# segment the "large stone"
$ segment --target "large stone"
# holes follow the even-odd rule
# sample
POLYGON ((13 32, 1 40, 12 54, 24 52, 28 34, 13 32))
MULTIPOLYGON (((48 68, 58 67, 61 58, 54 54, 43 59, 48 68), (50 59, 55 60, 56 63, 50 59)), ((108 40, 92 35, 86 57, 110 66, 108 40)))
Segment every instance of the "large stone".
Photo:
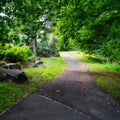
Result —
POLYGON ((28 80, 28 78, 24 72, 17 70, 12 70, 11 69, 10 74, 12 78, 11 80, 15 83, 29 83, 28 80))
POLYGON ((38 65, 40 64, 44 64, 42 63, 44 62, 39 60, 34 63, 38 65))
POLYGON ((42 57, 50 57, 50 53, 48 52, 43 51, 41 54, 42 57))
POLYGON ((20 65, 19 65, 16 63, 8 63, 4 65, 2 65, 3 68, 10 69, 19 69, 20 70, 21 69, 20 65))
POLYGON ((16 69, 12 70, 8 70, 2 67, 0 67, 0 80, 10 79, 15 83, 28 83, 28 78, 25 73, 16 69))

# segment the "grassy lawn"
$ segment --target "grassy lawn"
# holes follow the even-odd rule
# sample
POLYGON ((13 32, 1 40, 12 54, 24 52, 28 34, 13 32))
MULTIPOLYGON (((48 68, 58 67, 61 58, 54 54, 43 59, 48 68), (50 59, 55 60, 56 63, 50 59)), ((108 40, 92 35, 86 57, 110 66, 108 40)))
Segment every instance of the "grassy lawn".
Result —
POLYGON ((49 58, 42 58, 42 62, 43 61, 45 66, 47 67, 43 68, 28 68, 24 69, 24 71, 27 75, 29 79, 30 83, 25 85, 26 84, 19 85, 21 84, 16 84, 12 82, 9 80, 8 80, 4 82, 0 82, 0 112, 11 105, 18 99, 25 95, 25 94, 35 92, 38 88, 38 87, 43 85, 48 81, 49 81, 53 78, 57 76, 59 73, 63 71, 63 70, 66 66, 66 64, 63 58, 59 57, 51 57, 49 58))
POLYGON ((79 52, 68 52, 69 54, 86 63, 87 63, 88 66, 90 71, 93 75, 95 79, 96 84, 100 87, 105 90, 105 92, 109 93, 110 94, 114 97, 120 100, 120 65, 119 65, 116 63, 112 64, 108 63, 106 59, 99 56, 87 55, 83 53, 79 52))

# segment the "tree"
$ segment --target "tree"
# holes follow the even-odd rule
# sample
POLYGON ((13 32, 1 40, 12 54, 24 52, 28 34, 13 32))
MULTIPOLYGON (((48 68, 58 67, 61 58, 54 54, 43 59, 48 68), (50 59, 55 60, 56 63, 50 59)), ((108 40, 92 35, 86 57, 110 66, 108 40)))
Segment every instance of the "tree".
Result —
MULTIPOLYGON (((41 20, 41 18, 47 20, 46 14, 47 14, 46 10, 48 10, 49 6, 49 5, 44 4, 46 3, 45 1, 47 0, 16 0, 12 1, 6 0, 7 1, 3 1, 0 3, 2 7, 1 6, 2 13, 3 13, 9 18, 11 18, 12 23, 15 23, 10 26, 9 21, 6 21, 7 25, 7 27, 11 27, 13 30, 12 35, 13 37, 13 32, 14 34, 18 34, 20 33, 26 35, 30 39, 28 40, 33 39, 33 45, 35 56, 37 56, 37 36, 41 29, 45 29, 44 24, 43 25, 44 20, 41 20), (19 30, 17 29, 19 26, 19 30)), ((0 35, 4 37, 2 37, 2 41, 3 43, 3 38, 7 36, 8 35, 0 35)), ((2 31, 6 32, 5 31, 2 26, 1 28, 1 32, 2 31)), ((7 30, 6 33, 8 34, 7 30)), ((9 39, 8 36, 7 39, 9 39)), ((4 41, 8 42, 5 40, 4 40, 4 41)), ((2 21, 3 23, 3 20, 2 21)))
MULTIPOLYGON (((50 0, 13 0, 2 0, 0 3, 1 6, 0 9, 10 20, 6 20, 6 22, 1 26, 4 26, 5 24, 5 30, 1 27, 0 29, 1 31, 5 31, 6 30, 5 35, 1 34, 3 41, 5 41, 9 39, 10 38, 5 36, 11 35, 8 33, 13 33, 15 34, 20 33, 24 34, 28 36, 28 40, 34 40, 34 47, 35 55, 37 55, 37 51, 36 47, 37 45, 36 38, 40 31, 46 29, 44 26, 45 26, 45 22, 46 20, 50 19, 53 23, 53 25, 57 27, 55 31, 58 36, 59 36, 61 44, 61 48, 65 50, 69 48, 69 42, 74 41, 73 43, 77 44, 78 45, 80 50, 82 50, 87 53, 91 53, 104 55, 108 57, 112 57, 119 60, 119 56, 116 56, 117 52, 118 54, 119 49, 117 45, 112 46, 111 43, 114 43, 114 41, 120 41, 120 33, 119 35, 120 29, 120 21, 119 23, 120 17, 120 1, 118 0, 106 0, 102 1, 96 0, 66 0, 56 0, 58 1, 50 0), (107 52, 105 51, 109 51, 109 55, 107 52), (114 51, 116 54, 114 55, 113 56, 114 51), (43 18, 45 21, 42 21, 43 18)), ((2 18, 1 21, 3 22, 2 18)))
POLYGON ((62 44, 62 49, 68 48, 68 44, 71 39, 76 42, 77 41, 78 46, 79 44, 79 49, 87 53, 89 53, 100 54, 110 58, 111 57, 115 59, 119 59, 118 51, 120 50, 118 46, 117 45, 116 46, 114 41, 118 41, 117 42, 119 45, 120 37, 120 33, 119 35, 120 29, 120 21, 119 23, 120 17, 120 2, 117 0, 106 0, 102 1, 96 0, 77 0, 71 1, 73 0, 68 0, 66 5, 65 1, 64 4, 60 9, 60 15, 58 19, 57 20, 56 34, 58 35, 62 44), (114 45, 110 44, 113 43, 114 43, 114 45))

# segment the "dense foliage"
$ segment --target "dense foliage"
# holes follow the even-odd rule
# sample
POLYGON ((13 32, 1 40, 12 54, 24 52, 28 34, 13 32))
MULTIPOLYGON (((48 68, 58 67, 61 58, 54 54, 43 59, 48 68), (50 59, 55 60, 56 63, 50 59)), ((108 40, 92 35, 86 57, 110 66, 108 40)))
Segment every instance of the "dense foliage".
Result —
POLYGON ((58 36, 59 42, 58 46, 60 50, 67 50, 72 48, 76 49, 76 48, 88 53, 104 55, 106 57, 110 58, 110 59, 119 61, 120 59, 119 53, 120 49, 120 13, 120 1, 118 0, 101 0, 103 1, 95 0, 55 0, 57 1, 51 0, 1 0, 0 5, 0 13, 5 14, 1 16, 0 17, 0 24, 1 22, 0 31, 0 35, 2 44, 13 40, 14 38, 14 41, 19 41, 13 36, 17 36, 22 35, 25 43, 30 44, 32 43, 34 45, 33 47, 35 55, 37 55, 37 42, 36 42, 39 37, 43 36, 44 35, 39 32, 43 30, 47 32, 46 28, 47 29, 49 21, 52 21, 56 35, 58 36))
POLYGON ((20 46, 15 46, 7 44, 3 47, 1 45, 0 48, 0 56, 1 58, 0 59, 2 59, 8 62, 22 62, 20 63, 25 62, 26 62, 28 57, 32 55, 32 51, 27 47, 26 46, 18 47, 20 46))
POLYGON ((46 23, 48 19, 46 13, 47 15, 47 11, 45 10, 49 9, 49 4, 47 5, 45 0, 9 0, 2 0, 0 3, 0 13, 2 13, 2 15, 0 15, 0 24, 1 22, 0 31, 0 35, 2 44, 8 42, 15 41, 19 40, 14 38, 16 38, 15 36, 19 37, 20 35, 24 39, 24 43, 31 45, 32 42, 34 52, 37 57, 37 40, 40 36, 41 37, 40 31, 43 30, 45 30, 46 23))
POLYGON ((69 43, 72 39, 74 43, 79 46, 79 49, 87 53, 91 53, 103 55, 110 58, 111 59, 120 60, 120 54, 119 56, 120 46, 120 19, 120 1, 118 0, 105 0, 101 1, 97 0, 77 0, 71 1, 73 0, 67 0, 67 4, 64 5, 66 6, 62 6, 60 10, 60 16, 57 20, 57 26, 56 30, 57 34, 58 35, 60 40, 59 47, 63 50, 69 49, 70 46, 69 43))

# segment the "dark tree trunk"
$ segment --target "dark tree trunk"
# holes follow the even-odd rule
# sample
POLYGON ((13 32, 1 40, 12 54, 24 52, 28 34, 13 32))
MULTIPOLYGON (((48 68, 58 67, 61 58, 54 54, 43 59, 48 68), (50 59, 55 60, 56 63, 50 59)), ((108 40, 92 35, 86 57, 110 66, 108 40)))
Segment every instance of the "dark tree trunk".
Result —
POLYGON ((37 33, 35 31, 35 34, 33 42, 33 51, 36 58, 38 54, 37 47, 37 33))

